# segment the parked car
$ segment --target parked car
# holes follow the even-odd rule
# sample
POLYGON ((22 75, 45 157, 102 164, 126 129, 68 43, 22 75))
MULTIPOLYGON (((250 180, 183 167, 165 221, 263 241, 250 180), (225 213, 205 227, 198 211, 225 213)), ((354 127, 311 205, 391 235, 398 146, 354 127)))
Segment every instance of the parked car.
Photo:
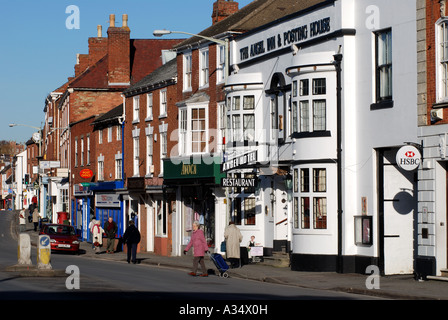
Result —
POLYGON ((47 235, 50 237, 51 249, 53 251, 65 251, 74 253, 79 254, 79 250, 80 242, 75 229, 73 226, 61 224, 44 224, 39 234, 42 235, 47 235))

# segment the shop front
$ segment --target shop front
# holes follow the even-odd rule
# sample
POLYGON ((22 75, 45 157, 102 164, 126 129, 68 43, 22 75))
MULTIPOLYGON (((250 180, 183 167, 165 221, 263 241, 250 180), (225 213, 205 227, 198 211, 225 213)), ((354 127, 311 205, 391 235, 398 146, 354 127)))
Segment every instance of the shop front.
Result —
POLYGON ((194 221, 198 221, 202 227, 209 247, 214 248, 221 243, 222 240, 219 234, 223 234, 226 222, 226 200, 224 190, 221 186, 221 179, 227 176, 221 172, 221 157, 199 157, 194 157, 171 159, 164 160, 164 188, 173 190, 176 195, 176 203, 173 209, 179 213, 173 222, 173 255, 180 255, 183 249, 188 243, 191 237, 192 225, 194 221))

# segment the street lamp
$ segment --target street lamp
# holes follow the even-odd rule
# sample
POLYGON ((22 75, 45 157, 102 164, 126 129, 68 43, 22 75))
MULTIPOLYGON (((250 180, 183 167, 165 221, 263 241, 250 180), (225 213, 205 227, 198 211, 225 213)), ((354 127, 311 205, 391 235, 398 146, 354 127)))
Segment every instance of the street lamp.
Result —
POLYGON ((163 29, 164 30, 154 30, 153 35, 156 37, 160 37, 166 35, 175 33, 176 34, 183 34, 201 38, 218 44, 220 45, 224 45, 225 47, 225 84, 227 84, 228 75, 229 67, 229 40, 226 38, 225 40, 221 40, 197 34, 187 33, 189 32, 167 30, 163 29))

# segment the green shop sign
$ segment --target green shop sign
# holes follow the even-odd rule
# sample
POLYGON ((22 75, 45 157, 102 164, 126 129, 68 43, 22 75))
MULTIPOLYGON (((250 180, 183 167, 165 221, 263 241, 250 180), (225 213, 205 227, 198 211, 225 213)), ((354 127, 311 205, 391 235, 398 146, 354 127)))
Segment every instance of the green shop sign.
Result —
POLYGON ((226 177, 226 174, 221 172, 221 157, 203 157, 199 156, 196 157, 164 159, 164 180, 194 179, 205 178, 213 178, 216 184, 221 184, 221 179, 226 177))

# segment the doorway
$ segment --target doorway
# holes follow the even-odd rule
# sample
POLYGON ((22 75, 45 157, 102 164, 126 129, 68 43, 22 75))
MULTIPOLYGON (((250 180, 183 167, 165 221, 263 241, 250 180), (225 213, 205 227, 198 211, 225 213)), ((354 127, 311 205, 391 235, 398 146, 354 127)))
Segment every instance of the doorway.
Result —
POLYGON ((417 213, 417 191, 416 172, 412 171, 406 171, 398 167, 395 160, 397 149, 384 149, 379 151, 378 166, 378 181, 379 235, 379 253, 380 269, 385 275, 398 274, 412 274, 414 270, 414 248, 415 216, 417 213))

